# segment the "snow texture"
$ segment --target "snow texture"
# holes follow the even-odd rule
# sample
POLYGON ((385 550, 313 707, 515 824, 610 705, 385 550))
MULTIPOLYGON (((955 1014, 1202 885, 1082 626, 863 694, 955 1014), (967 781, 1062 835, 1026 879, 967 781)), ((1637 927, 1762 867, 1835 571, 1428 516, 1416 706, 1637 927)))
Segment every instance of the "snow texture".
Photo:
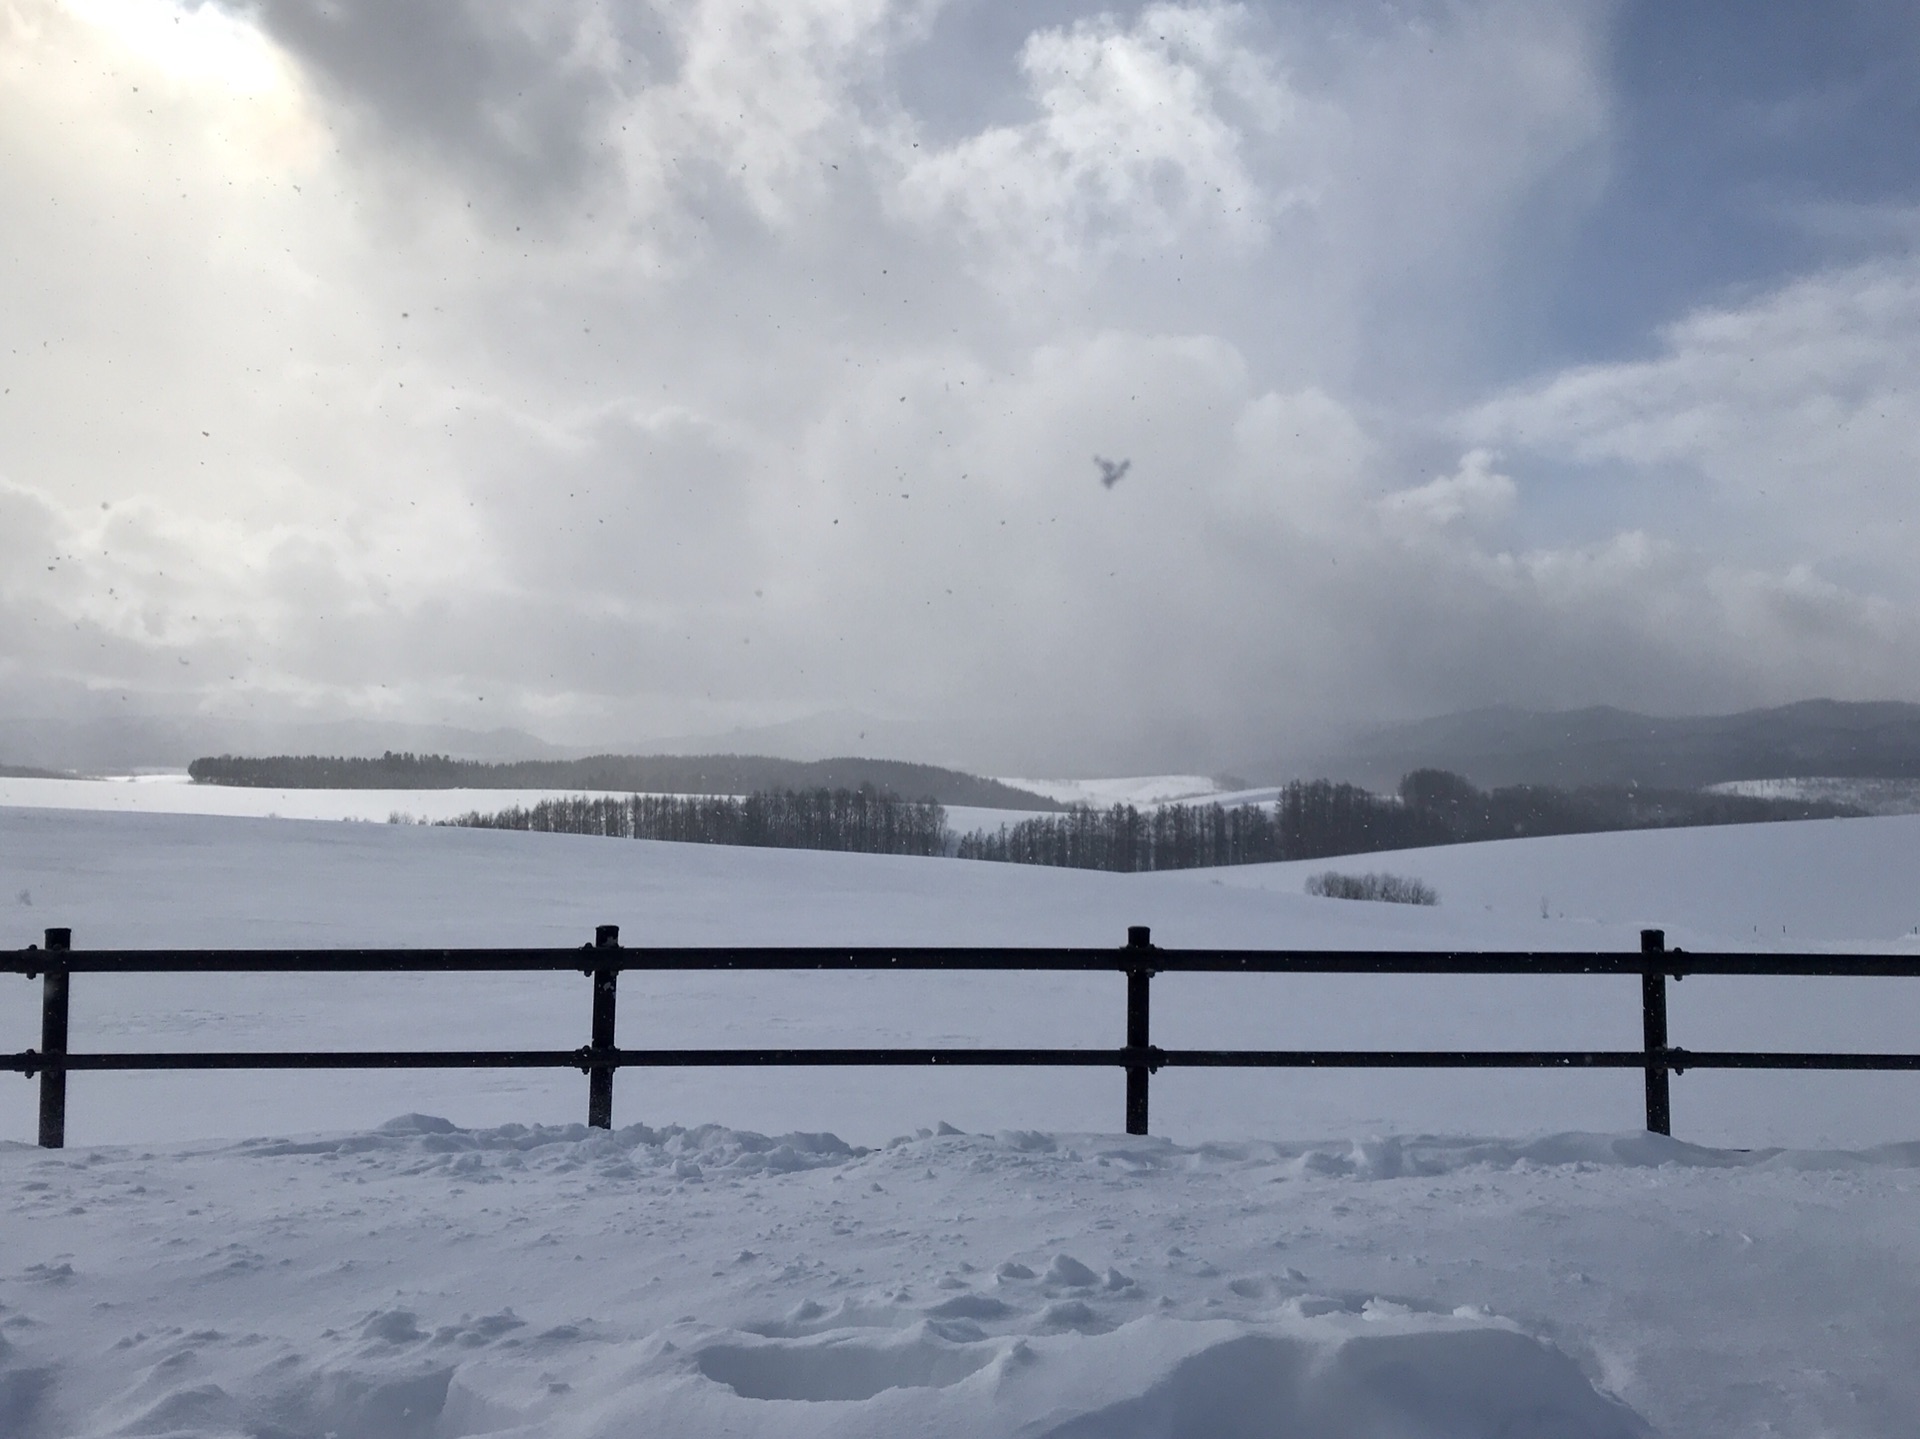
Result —
POLYGON ((0 1430, 23 1439, 75 1434, 450 1436, 476 1434, 1239 1436, 1639 1436, 1649 1432, 1910 1435, 1920 1386, 1900 1352, 1920 1319, 1913 1224, 1920 1143, 1846 1153, 1715 1151, 1642 1134, 1185 1145, 1104 1135, 924 1134, 866 1150, 820 1134, 759 1135, 714 1127, 461 1126, 410 1114, 367 1132, 222 1144, 45 1152, 0 1146, 6 1217, 0 1244, 0 1430))
MULTIPOLYGON (((1675 1084, 1681 1140, 1636 1133, 1638 1076, 1481 1075, 1456 1088, 1422 1075, 1254 1076, 1214 1089, 1155 1081, 1156 1136, 1117 1137, 1118 1075, 777 1072, 758 1076, 621 1074, 612 1132, 587 1130, 579 1075, 75 1077, 70 1150, 0 1141, 0 1435, 436 1439, 458 1436, 1053 1436, 1057 1439, 1480 1436, 1910 1436, 1919 1429, 1920 1164, 1911 1081, 1675 1084)), ((1142 921, 1165 943, 1630 948, 1645 921, 1690 947, 1909 948, 1920 821, 1894 819, 1520 842, 1383 858, 1443 891, 1438 910, 1316 901, 1299 890, 1310 865, 1141 877, 368 825, 0 809, 0 875, 19 943, 58 922, 88 945, 583 943, 595 922, 621 922, 629 942, 1115 943, 1142 921)), ((484 983, 76 977, 76 1045, 578 1044, 588 996, 577 976, 496 977, 484 983)), ((866 976, 629 976, 622 986, 622 1042, 1113 1042, 1121 1014, 1114 977, 866 976)), ((1633 1042, 1638 1017, 1624 982, 1422 986, 1178 984, 1156 980, 1156 1035, 1164 1042, 1633 1042)), ((1911 987, 1880 979, 1742 987, 1692 980, 1674 989, 1677 1039, 1911 1046, 1911 987)), ((0 989, 0 1044, 33 1043, 34 987, 0 989)), ((8 1132, 30 1134, 32 1085, 5 1089, 8 1132)))

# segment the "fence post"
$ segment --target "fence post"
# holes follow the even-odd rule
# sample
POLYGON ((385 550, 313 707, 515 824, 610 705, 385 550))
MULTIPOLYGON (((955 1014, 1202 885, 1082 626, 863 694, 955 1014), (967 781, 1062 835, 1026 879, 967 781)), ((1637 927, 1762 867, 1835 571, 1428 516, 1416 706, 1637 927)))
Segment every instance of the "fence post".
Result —
MULTIPOLYGON (((593 997, 591 1047, 592 1051, 608 1051, 615 1047, 616 992, 618 969, 598 968, 593 973, 593 997)), ((589 1069, 589 1127, 612 1128, 612 1107, 614 1070, 611 1066, 597 1065, 589 1069)), ((619 949, 618 925, 601 925, 596 928, 594 948, 598 951, 619 949)))
MULTIPOLYGON (((1664 1056, 1668 1047, 1668 1033, 1665 970, 1657 967, 1657 958, 1665 953, 1664 930, 1644 928, 1641 932, 1641 953, 1650 960, 1642 975, 1643 1028, 1644 1048, 1650 1060, 1664 1056)), ((1650 1063, 1645 1071, 1646 1128, 1653 1133, 1671 1135, 1669 1071, 1665 1065, 1650 1063)))
MULTIPOLYGON (((46 968, 43 977, 41 1054, 44 1060, 64 1059, 68 1052, 69 1010, 69 975, 63 960, 55 957, 71 950, 71 929, 51 927, 45 931, 46 968)), ((42 1067, 39 1077, 39 1146, 54 1149, 64 1148, 67 1082, 67 1070, 57 1063, 42 1067)))
MULTIPOLYGON (((1130 964, 1127 969, 1127 1048, 1131 1053, 1126 1068, 1126 1132, 1131 1135, 1146 1135, 1149 1131, 1149 1091, 1150 1069, 1146 1056, 1150 1046, 1150 984, 1152 970, 1142 964, 1130 964)), ((1148 926, 1130 926, 1128 932, 1128 951, 1144 951, 1152 949, 1148 926)))

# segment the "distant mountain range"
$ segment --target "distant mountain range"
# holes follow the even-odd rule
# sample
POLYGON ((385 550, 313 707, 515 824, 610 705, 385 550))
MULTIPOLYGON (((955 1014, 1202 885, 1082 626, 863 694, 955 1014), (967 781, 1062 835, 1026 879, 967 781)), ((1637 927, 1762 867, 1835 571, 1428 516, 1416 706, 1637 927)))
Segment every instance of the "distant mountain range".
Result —
POLYGON ((96 702, 64 695, 65 709, 36 714, 0 711, 0 763, 23 769, 101 774, 184 767, 196 757, 226 753, 262 755, 377 755, 391 750, 495 762, 582 758, 608 753, 663 756, 746 754, 805 761, 855 754, 881 759, 954 763, 928 727, 841 711, 789 723, 662 738, 600 740, 595 743, 556 743, 515 728, 476 730, 453 725, 361 719, 320 720, 256 719, 161 712, 103 713, 96 702))
POLYGON ((1685 790, 1732 781, 1807 776, 1862 778, 1920 778, 1920 704, 1815 700, 1727 715, 1662 718, 1603 706, 1558 713, 1495 707, 1374 729, 1340 750, 1286 769, 1256 767, 1275 781, 1303 773, 1385 789, 1414 768, 1437 768, 1459 773, 1482 787, 1532 782, 1571 788, 1589 784, 1631 784, 1685 790))
POLYGON ((0 763, 0 778, 26 778, 69 779, 77 777, 70 771, 59 771, 27 766, 0 763))
MULTIPOLYGON (((1815 700, 1718 716, 1657 717, 1605 706, 1558 712, 1495 707, 1371 729, 1340 746, 1232 766, 1235 789, 1278 784, 1297 778, 1326 778, 1389 791, 1408 770, 1430 767, 1459 773, 1479 786, 1625 784, 1684 790, 1737 781, 1808 777, 1920 780, 1920 704, 1815 700)), ((178 767, 207 754, 376 756, 393 749, 501 764, 586 759, 609 751, 648 756, 665 771, 667 759, 694 759, 698 788, 732 792, 773 785, 873 782, 910 797, 937 791, 944 803, 1047 808, 1038 796, 987 795, 950 781, 958 770, 908 765, 909 773, 884 777, 877 767, 934 749, 908 725, 875 721, 849 713, 811 723, 618 746, 561 746, 513 729, 477 732, 452 726, 366 722, 247 722, 179 716, 72 716, 30 718, 0 715, 0 761, 14 774, 58 772, 109 773, 140 767, 178 767), (727 752, 816 763, 816 774, 721 775, 714 758, 727 752), (852 762, 826 756, 863 754, 857 774, 852 762)))

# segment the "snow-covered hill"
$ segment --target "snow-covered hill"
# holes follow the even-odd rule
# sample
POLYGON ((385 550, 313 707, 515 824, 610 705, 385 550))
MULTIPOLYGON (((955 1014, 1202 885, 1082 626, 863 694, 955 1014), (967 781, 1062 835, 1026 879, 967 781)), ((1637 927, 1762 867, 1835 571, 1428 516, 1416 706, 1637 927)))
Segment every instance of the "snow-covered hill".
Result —
MULTIPOLYGON (((1300 892, 1315 863, 1128 876, 939 860, 732 849, 420 827, 0 809, 0 894, 14 946, 66 924, 81 947, 574 944, 617 922, 627 943, 1121 944, 1129 924, 1148 924, 1163 945, 1636 949, 1641 925, 1662 925, 1685 948, 1913 947, 1920 916, 1920 818, 1901 818, 1569 837, 1360 857, 1340 867, 1396 870, 1428 881, 1443 897, 1436 909, 1315 899, 1300 892)), ((75 1047, 571 1047, 585 1041, 589 995, 577 975, 86 978, 74 982, 75 1047)), ((1122 1037, 1119 976, 694 975, 629 977, 621 989, 621 1040, 639 1044, 1114 1044, 1122 1037)), ((1239 1046, 1636 1046, 1638 985, 1631 980, 1184 976, 1155 981, 1155 1037, 1164 1044, 1239 1046)), ((1637 1074, 1184 1073, 1154 1080, 1155 1129, 1185 1139, 1420 1130, 1519 1132, 1632 1125, 1640 1115, 1637 1074)), ((871 1071, 622 1073, 615 1113, 767 1130, 830 1129, 866 1144, 941 1117, 970 1129, 1118 1127, 1121 1076, 1103 1071, 871 1071)), ((573 1073, 85 1075, 73 1079, 71 1134, 76 1142, 161 1140, 374 1124, 406 1109, 427 1109, 467 1123, 570 1122, 583 1116, 583 1081, 573 1073)), ((1700 1046, 1904 1048, 1920 1030, 1920 986, 1897 981, 1693 980, 1671 988, 1675 1042, 1700 1046)), ((1676 1133, 1707 1143, 1860 1144, 1908 1138, 1906 1076, 1690 1074, 1675 1082, 1676 1133)), ((0 1046, 37 1043, 37 1004, 26 982, 0 986, 0 1046)), ((32 1136, 31 1087, 0 1084, 0 1136, 32 1136)))
MULTIPOLYGON (((25 1439, 120 1434, 437 1439, 492 1433, 577 1439, 632 1435, 1353 1436, 1911 1435, 1920 1424, 1920 1378, 1905 1354, 1920 1322, 1920 1149, 1911 1076, 1680 1076, 1675 1126, 1688 1143, 1640 1135, 1637 1075, 1176 1075, 1155 1079, 1155 1138, 1121 1138, 1118 1073, 621 1073, 611 1134, 582 1129, 578 1074, 75 1076, 68 1151, 0 1144, 0 1433, 25 1439)), ((12 945, 69 924, 79 946, 580 943, 609 921, 631 942, 1119 943, 1134 922, 1166 944, 1631 948, 1650 922, 1687 947, 1908 948, 1914 939, 1920 818, 1585 836, 1364 858, 1440 889, 1435 910, 1312 899, 1300 891, 1311 864, 1126 877, 963 863, 287 820, 0 809, 0 893, 12 945)), ((586 981, 557 975, 430 978, 76 977, 75 1047, 579 1044, 586 1034, 586 981)), ((1117 976, 691 976, 622 981, 623 1043, 1114 1043, 1122 1022, 1117 976)), ((1639 1037, 1630 981, 1160 978, 1155 1033, 1164 1043, 1628 1044, 1639 1037)), ((1908 1048, 1920 1029, 1920 987, 1898 981, 1703 981, 1673 988, 1677 1041, 1908 1048)), ((36 1043, 37 987, 0 983, 0 1047, 36 1043)), ((0 1134, 29 1136, 33 1085, 0 1077, 0 1134)))

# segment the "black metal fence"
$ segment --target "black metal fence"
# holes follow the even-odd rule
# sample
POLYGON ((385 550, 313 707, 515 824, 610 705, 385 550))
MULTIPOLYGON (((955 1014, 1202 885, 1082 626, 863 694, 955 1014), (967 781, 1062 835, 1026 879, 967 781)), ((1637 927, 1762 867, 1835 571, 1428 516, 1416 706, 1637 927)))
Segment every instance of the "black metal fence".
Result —
POLYGON ((1920 977, 1920 956, 1690 953, 1665 947, 1663 930, 1644 930, 1639 953, 1232 950, 1159 949, 1145 927, 1131 927, 1121 948, 624 948, 611 924, 598 928, 594 943, 576 949, 220 950, 76 951, 68 929, 47 929, 44 946, 6 953, 0 969, 43 981, 41 1047, 0 1057, 0 1067, 39 1078, 39 1143, 52 1149, 65 1145, 66 1075, 87 1071, 396 1068, 578 1068, 588 1076, 588 1124, 611 1128, 614 1073, 620 1068, 694 1066, 1106 1066, 1124 1069, 1126 1132, 1148 1133, 1150 1075, 1162 1068, 1607 1068, 1644 1070, 1646 1128, 1671 1134, 1669 1077, 1689 1069, 1920 1070, 1920 1054, 1774 1051, 1692 1051, 1669 1044, 1665 982, 1689 975, 1752 976, 1920 977), (581 971, 592 983, 590 1042, 573 1050, 466 1050, 72 1053, 68 1045, 70 981, 73 974, 259 972, 478 972, 581 971), (614 1041, 619 974, 691 970, 908 970, 1117 972, 1126 976, 1126 1039, 1119 1048, 830 1048, 622 1049, 614 1041), (1161 1048, 1150 1041, 1150 983, 1156 973, 1304 974, 1611 975, 1640 978, 1644 1046, 1634 1050, 1239 1050, 1161 1048))

